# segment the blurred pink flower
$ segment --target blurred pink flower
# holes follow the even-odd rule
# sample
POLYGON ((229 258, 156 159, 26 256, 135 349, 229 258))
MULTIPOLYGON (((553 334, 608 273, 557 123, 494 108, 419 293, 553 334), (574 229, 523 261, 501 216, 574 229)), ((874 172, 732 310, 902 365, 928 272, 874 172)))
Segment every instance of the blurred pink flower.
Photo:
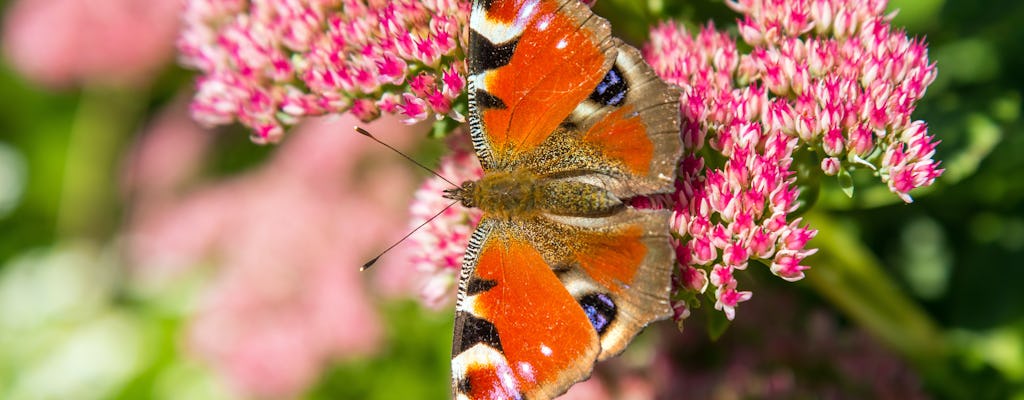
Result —
POLYGON ((606 400, 612 398, 608 391, 598 377, 592 376, 590 379, 577 383, 569 388, 566 393, 558 398, 560 400, 606 400))
POLYGON ((211 133, 203 130, 187 116, 187 101, 176 99, 156 116, 140 140, 135 143, 122 166, 123 175, 122 190, 132 203, 142 207, 153 206, 166 199, 173 201, 178 193, 199 171, 203 163, 207 148, 213 138, 211 133))
POLYGON ((179 0, 16 0, 6 11, 4 20, 3 43, 6 56, 18 71, 32 80, 51 87, 60 87, 85 83, 122 84, 135 85, 150 79, 172 57, 174 38, 179 28, 180 8, 179 0))
MULTIPOLYGON (((478 223, 482 214, 479 209, 468 209, 457 204, 445 210, 442 214, 411 236, 412 248, 410 256, 414 267, 426 276, 426 281, 421 290, 421 298, 428 306, 439 307, 454 298, 455 277, 462 266, 462 261, 472 230, 478 223)), ((479 179, 483 172, 472 149, 467 136, 463 133, 450 135, 448 141, 451 153, 442 158, 437 172, 456 184, 469 180, 479 179)), ((443 191, 452 188, 450 184, 437 177, 431 177, 424 182, 416 192, 410 209, 411 215, 410 226, 416 227, 453 202, 442 197, 443 191)))
POLYGON ((596 364, 593 373, 589 379, 572 386, 559 400, 579 399, 584 400, 614 399, 621 400, 645 400, 658 398, 658 384, 650 377, 656 359, 657 353, 641 345, 639 351, 632 347, 621 357, 596 364))
MULTIPOLYGON (((161 150, 189 159, 196 146, 178 143, 167 136, 189 134, 165 127, 182 125, 183 111, 175 117, 162 117, 140 146, 136 165, 137 179, 130 179, 130 191, 171 190, 167 194, 139 193, 130 225, 130 246, 142 279, 166 279, 181 272, 182 268, 208 262, 217 266, 190 328, 190 347, 220 370, 242 394, 260 397, 291 397, 299 394, 319 377, 322 369, 333 360, 374 352, 382 339, 380 322, 366 292, 358 267, 386 242, 402 232, 404 212, 413 183, 405 166, 393 162, 393 167, 375 168, 356 174, 356 165, 373 151, 387 151, 351 130, 354 118, 308 121, 274 155, 270 162, 242 175, 186 190, 177 185, 142 186, 144 177, 160 176, 159 167, 174 167, 149 146, 161 146, 161 150)), ((382 133, 395 130, 394 122, 367 128, 382 133)), ((399 146, 409 134, 399 131, 394 140, 388 132, 388 140, 399 146)))
POLYGON ((654 28, 644 54, 660 77, 682 88, 683 141, 687 151, 681 163, 676 194, 666 202, 675 209, 674 228, 682 239, 676 249, 681 268, 675 282, 682 299, 674 304, 677 320, 687 317, 710 281, 716 308, 732 319, 738 304, 751 298, 752 292, 740 290, 735 276, 753 260, 765 263, 776 276, 792 281, 804 278, 802 261, 817 250, 805 247, 817 232, 803 225, 794 214, 801 205, 793 154, 811 147, 825 175, 848 174, 852 168, 870 168, 901 198, 909 202, 909 190, 931 184, 942 171, 932 158, 936 143, 920 121, 911 122, 910 113, 936 75, 924 44, 890 28, 883 1, 854 2, 843 0, 794 1, 725 1, 731 7, 745 15, 738 23, 741 38, 753 49, 741 55, 733 38, 709 25, 693 36, 680 24, 667 23, 654 28))
POLYGON ((401 115, 406 123, 415 123, 432 116, 463 122, 463 116, 452 104, 463 92, 465 67, 462 50, 466 44, 461 31, 470 14, 470 2, 463 0, 399 0, 393 1, 321 0, 306 2, 275 0, 234 1, 188 0, 184 16, 185 26, 178 41, 182 63, 201 72, 192 109, 194 117, 206 125, 226 124, 236 120, 254 130, 253 140, 262 143, 280 140, 285 128, 305 117, 350 111, 364 121, 375 119, 383 112, 401 115))

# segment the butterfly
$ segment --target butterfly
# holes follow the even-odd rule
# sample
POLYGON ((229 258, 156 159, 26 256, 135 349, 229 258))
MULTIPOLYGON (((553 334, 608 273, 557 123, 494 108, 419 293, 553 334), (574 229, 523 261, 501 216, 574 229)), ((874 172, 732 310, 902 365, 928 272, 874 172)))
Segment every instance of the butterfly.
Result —
POLYGON ((679 91, 660 80, 643 60, 638 50, 611 36, 609 23, 577 0, 473 0, 467 55, 471 143, 485 172, 482 178, 446 191, 445 197, 482 210, 484 215, 472 235, 462 264, 457 297, 452 358, 452 389, 457 399, 548 399, 565 392, 574 383, 590 376, 594 363, 616 355, 650 322, 669 317, 670 278, 675 260, 669 237, 670 211, 637 209, 628 205, 629 198, 673 191, 676 168, 682 149, 679 133, 679 91))

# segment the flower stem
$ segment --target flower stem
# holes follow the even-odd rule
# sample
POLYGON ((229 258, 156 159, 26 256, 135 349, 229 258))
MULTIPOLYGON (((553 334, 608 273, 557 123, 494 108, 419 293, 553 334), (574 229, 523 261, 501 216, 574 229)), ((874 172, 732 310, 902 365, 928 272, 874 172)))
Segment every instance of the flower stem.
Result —
POLYGON ((945 341, 941 330, 925 311, 889 278, 890 274, 872 252, 848 229, 844 229, 839 221, 822 212, 809 212, 804 216, 809 225, 819 230, 812 243, 821 250, 812 258, 818 267, 807 274, 809 284, 820 294, 873 335, 885 345, 902 354, 919 369, 930 385, 940 387, 944 393, 967 393, 968 388, 956 379, 949 366, 950 349, 945 341))
POLYGON ((68 146, 56 224, 58 236, 66 238, 90 238, 99 239, 108 234, 116 227, 117 179, 117 164, 123 140, 136 126, 138 115, 142 107, 141 97, 137 90, 87 87, 82 92, 68 139, 68 146))

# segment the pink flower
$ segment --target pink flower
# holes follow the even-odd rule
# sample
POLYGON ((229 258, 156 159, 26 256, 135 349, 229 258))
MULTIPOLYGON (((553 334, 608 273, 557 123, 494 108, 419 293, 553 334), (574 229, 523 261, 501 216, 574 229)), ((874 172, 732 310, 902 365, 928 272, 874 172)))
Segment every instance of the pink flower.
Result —
POLYGON ((233 1, 187 0, 184 17, 185 25, 178 42, 182 64, 200 71, 198 93, 191 108, 196 119, 209 126, 237 121, 254 129, 254 140, 261 143, 278 141, 285 128, 306 117, 351 111, 363 121, 373 120, 382 113, 400 113, 406 123, 420 122, 433 115, 461 121, 462 116, 451 107, 453 102, 462 92, 465 67, 460 50, 466 46, 461 33, 470 13, 470 2, 461 0, 401 0, 385 2, 367 2, 351 0, 298 2, 279 0, 233 1))
MULTIPOLYGON (((802 261, 817 250, 805 248, 815 232, 792 215, 800 205, 792 154, 800 148, 815 147, 823 156, 819 165, 825 175, 835 175, 856 167, 869 166, 899 196, 909 202, 909 190, 931 184, 941 172, 933 158, 936 141, 928 135, 923 123, 910 121, 914 103, 935 78, 934 64, 929 63, 925 44, 889 27, 884 1, 852 2, 842 0, 800 1, 726 1, 729 6, 745 15, 738 21, 740 35, 753 50, 742 55, 731 38, 710 25, 692 37, 681 25, 666 24, 653 28, 646 58, 661 77, 682 87, 683 139, 688 149, 680 168, 676 194, 674 227, 683 239, 679 247, 682 279, 676 281, 677 291, 705 292, 694 284, 694 270, 709 272, 716 307, 732 320, 737 304, 750 298, 751 292, 739 291, 735 273, 746 268, 748 258, 759 261, 784 280, 800 280, 804 275, 802 261)), ((694 304, 677 305, 677 315, 685 315, 694 304)))
POLYGON ((603 400, 612 398, 604 384, 598 377, 593 377, 585 381, 580 382, 570 387, 566 393, 558 398, 564 400, 603 400))
MULTIPOLYGON (((350 131, 355 119, 350 117, 333 122, 309 121, 266 164, 240 176, 199 185, 188 185, 179 170, 194 170, 196 163, 173 164, 172 160, 199 160, 205 146, 181 142, 180 137, 203 141, 204 135, 180 113, 161 118, 154 130, 144 136, 127 183, 134 202, 129 241, 139 278, 160 282, 180 275, 196 265, 211 265, 210 281, 197 305, 197 314, 188 325, 188 347, 216 368, 244 397, 291 398, 305 391, 331 362, 375 352, 382 340, 381 324, 362 281, 358 266, 402 232, 402 209, 414 184, 404 165, 373 169, 356 182, 355 165, 368 156, 394 157, 381 147, 350 131)), ((400 148, 409 134, 392 135, 398 123, 372 128, 400 148)))
POLYGON ((121 85, 137 85, 148 81, 172 57, 174 37, 179 27, 179 2, 175 0, 113 0, 100 2, 85 0, 19 0, 12 3, 5 12, 3 38, 4 52, 18 71, 34 81, 52 87, 64 87, 75 84, 94 83, 121 85))
POLYGON ((402 103, 397 106, 405 118, 403 121, 404 123, 411 124, 422 120, 426 118, 428 111, 428 102, 414 95, 407 93, 403 94, 402 103))
POLYGON ((822 160, 821 167, 829 176, 860 167, 871 168, 903 201, 912 202, 909 192, 916 188, 931 185, 943 171, 932 157, 937 141, 928 134, 924 123, 910 118, 916 103, 936 77, 935 64, 929 61, 926 44, 922 40, 910 38, 902 31, 890 27, 891 16, 882 15, 888 2, 882 0, 860 1, 838 0, 799 1, 731 0, 726 4, 743 14, 741 37, 754 48, 751 54, 740 56, 740 74, 744 80, 764 83, 774 97, 771 102, 785 101, 791 104, 782 111, 791 115, 781 117, 797 121, 795 135, 808 144, 820 147, 831 159, 822 160))
POLYGON ((209 133, 202 130, 191 119, 187 118, 187 100, 180 97, 166 107, 156 118, 130 153, 123 166, 122 191, 133 196, 133 201, 149 204, 159 203, 176 192, 186 182, 200 170, 203 164, 204 152, 213 138, 209 133))
POLYGON ((591 377, 570 387, 567 392, 557 399, 564 400, 594 400, 617 399, 635 400, 660 398, 660 385, 657 378, 650 375, 657 357, 655 352, 635 352, 630 362, 615 361, 596 365, 591 377))
MULTIPOLYGON (((462 265, 462 260, 472 231, 482 217, 479 209, 467 209, 457 204, 444 211, 441 215, 410 237, 413 247, 411 257, 414 267, 426 276, 426 282, 421 292, 421 297, 428 306, 438 307, 453 298, 455 278, 462 265)), ((454 183, 479 179, 483 172, 464 133, 453 135, 448 139, 452 152, 443 157, 437 172, 454 183)), ((411 208, 411 226, 416 227, 452 203, 442 197, 443 191, 452 186, 440 178, 432 177, 423 183, 416 192, 411 208)))

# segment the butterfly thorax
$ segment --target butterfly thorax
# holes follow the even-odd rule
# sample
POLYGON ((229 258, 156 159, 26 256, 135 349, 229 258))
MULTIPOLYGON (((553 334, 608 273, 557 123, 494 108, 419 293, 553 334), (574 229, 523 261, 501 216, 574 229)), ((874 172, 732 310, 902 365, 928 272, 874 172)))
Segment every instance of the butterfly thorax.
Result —
POLYGON ((540 213, 560 215, 593 216, 609 215, 624 206, 622 202, 605 189, 583 182, 566 179, 543 178, 525 169, 515 169, 507 171, 496 171, 487 173, 480 180, 464 182, 459 188, 447 190, 444 197, 460 201, 463 206, 470 208, 478 208, 495 218, 506 219, 529 219, 540 213))

